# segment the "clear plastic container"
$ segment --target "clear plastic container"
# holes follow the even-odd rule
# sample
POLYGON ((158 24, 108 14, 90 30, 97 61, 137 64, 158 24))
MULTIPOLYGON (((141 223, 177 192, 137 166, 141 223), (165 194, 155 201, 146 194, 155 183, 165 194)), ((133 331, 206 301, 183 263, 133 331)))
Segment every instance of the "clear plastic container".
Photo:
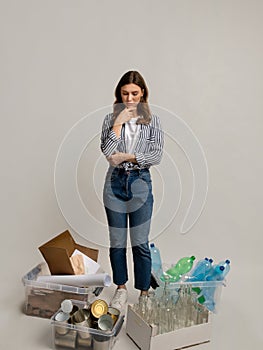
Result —
POLYGON ((26 274, 22 279, 22 281, 25 287, 25 298, 24 311, 27 315, 45 318, 50 318, 60 307, 61 302, 65 299, 74 299, 86 302, 91 302, 95 297, 99 295, 103 289, 103 287, 91 287, 83 288, 52 283, 41 282, 37 281, 37 277, 43 275, 51 275, 46 261, 38 265, 26 274))
POLYGON ((188 282, 190 281, 171 282, 165 283, 159 279, 158 280, 159 286, 156 291, 156 295, 160 297, 162 295, 165 288, 166 288, 171 296, 172 295, 175 300, 178 292, 182 290, 186 291, 186 293, 191 294, 192 299, 196 301, 196 303, 200 304, 206 307, 209 311, 213 313, 217 313, 219 309, 219 304, 221 296, 222 287, 226 285, 225 281, 204 281, 188 282))
MULTIPOLYGON (((110 331, 103 331, 95 328, 91 328, 86 326, 81 325, 71 324, 67 322, 63 322, 57 321, 57 315, 61 312, 60 308, 51 318, 52 332, 52 343, 53 349, 62 350, 74 349, 77 350, 85 349, 102 350, 111 350, 115 342, 118 334, 123 324, 124 319, 124 315, 121 314, 118 318, 112 330, 110 331)), ((80 308, 85 308, 86 303, 74 300, 72 300, 73 304, 80 308)))

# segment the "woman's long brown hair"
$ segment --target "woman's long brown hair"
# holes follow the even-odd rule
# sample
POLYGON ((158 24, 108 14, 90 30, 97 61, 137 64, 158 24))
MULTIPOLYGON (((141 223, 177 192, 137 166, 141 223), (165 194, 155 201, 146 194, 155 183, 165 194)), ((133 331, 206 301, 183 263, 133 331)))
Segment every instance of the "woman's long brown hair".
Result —
POLYGON ((140 101, 137 106, 137 114, 142 117, 137 120, 137 124, 149 124, 151 120, 151 114, 150 109, 148 103, 148 89, 144 80, 140 73, 136 71, 127 71, 121 78, 116 87, 115 92, 115 97, 116 99, 113 106, 113 121, 125 107, 122 101, 121 93, 121 89, 124 85, 131 84, 135 84, 139 86, 144 92, 142 97, 140 101))

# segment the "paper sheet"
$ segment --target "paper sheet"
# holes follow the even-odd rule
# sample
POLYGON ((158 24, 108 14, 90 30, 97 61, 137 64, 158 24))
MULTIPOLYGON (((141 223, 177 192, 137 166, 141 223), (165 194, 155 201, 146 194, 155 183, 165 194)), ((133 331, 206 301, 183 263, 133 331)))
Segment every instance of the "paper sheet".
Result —
POLYGON ((73 256, 72 257, 76 255, 81 255, 83 258, 84 262, 85 274, 95 274, 98 270, 100 267, 100 265, 96 262, 81 252, 77 249, 76 248, 71 256, 73 256))

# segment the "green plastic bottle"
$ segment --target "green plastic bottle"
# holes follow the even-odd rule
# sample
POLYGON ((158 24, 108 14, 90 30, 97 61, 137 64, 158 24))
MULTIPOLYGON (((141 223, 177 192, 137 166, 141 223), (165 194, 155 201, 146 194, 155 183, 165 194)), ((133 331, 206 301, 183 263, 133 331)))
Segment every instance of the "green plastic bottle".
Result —
POLYGON ((178 262, 164 273, 161 278, 164 282, 165 278, 165 275, 169 277, 169 281, 172 282, 176 282, 180 280, 182 276, 188 272, 192 269, 193 263, 195 259, 195 256, 190 256, 192 257, 185 257, 181 258, 178 262))

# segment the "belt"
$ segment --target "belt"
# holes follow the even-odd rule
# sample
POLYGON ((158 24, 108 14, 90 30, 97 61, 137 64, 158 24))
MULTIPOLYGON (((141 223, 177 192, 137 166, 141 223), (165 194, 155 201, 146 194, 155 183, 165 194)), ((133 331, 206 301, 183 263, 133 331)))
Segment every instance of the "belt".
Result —
POLYGON ((148 170, 150 169, 146 167, 142 168, 129 168, 117 167, 115 168, 122 172, 130 172, 128 173, 133 172, 139 172, 143 170, 148 170))
POLYGON ((125 168, 121 167, 117 169, 124 171, 130 171, 128 172, 133 171, 139 171, 143 169, 139 168, 125 168))

